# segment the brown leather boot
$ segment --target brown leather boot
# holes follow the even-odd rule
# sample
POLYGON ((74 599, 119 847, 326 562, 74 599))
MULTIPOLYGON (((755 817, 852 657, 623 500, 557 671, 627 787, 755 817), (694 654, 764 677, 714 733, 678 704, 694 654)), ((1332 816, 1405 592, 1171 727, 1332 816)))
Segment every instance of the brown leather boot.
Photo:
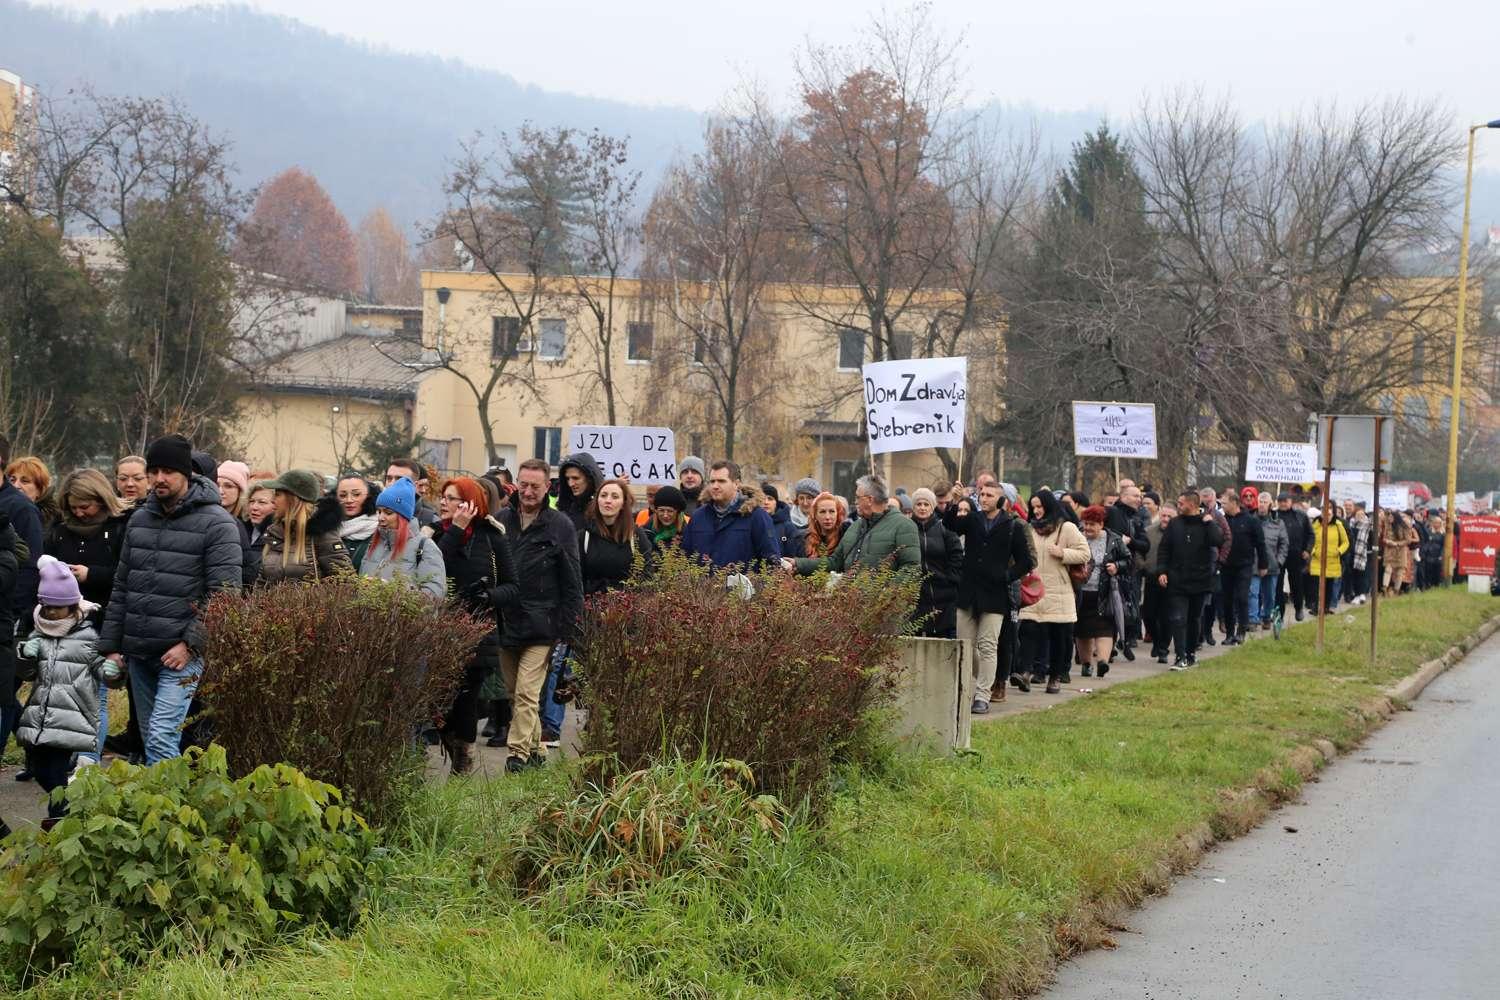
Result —
POLYGON ((450 761, 452 775, 463 775, 469 773, 473 768, 472 746, 468 742, 460 740, 450 734, 444 733, 441 738, 441 744, 446 755, 450 761))

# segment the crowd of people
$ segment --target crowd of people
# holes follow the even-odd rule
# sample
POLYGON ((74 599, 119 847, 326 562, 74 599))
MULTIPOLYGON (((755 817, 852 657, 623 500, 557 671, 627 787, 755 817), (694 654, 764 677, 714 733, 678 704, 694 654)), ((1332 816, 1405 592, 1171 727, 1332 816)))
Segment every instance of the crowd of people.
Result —
MULTIPOLYGON (((378 483, 358 474, 259 470, 200 451, 171 434, 116 462, 113 478, 91 467, 70 472, 56 488, 43 460, 0 453, 0 629, 17 641, 0 643, 0 749, 15 734, 27 764, 16 776, 51 792, 108 752, 151 765, 204 738, 194 703, 204 665, 201 611, 214 592, 359 575, 400 583, 492 621, 429 741, 440 744, 454 774, 470 770, 477 740, 505 750, 508 773, 540 766, 561 737, 572 681, 568 664, 587 596, 619 588, 671 546, 726 573, 747 569, 810 575, 882 567, 921 578, 914 623, 921 636, 963 639, 975 690, 971 711, 982 715, 1011 688, 1057 693, 1077 666, 1083 676, 1106 675, 1117 655, 1133 661, 1138 643, 1175 670, 1192 667, 1202 645, 1236 644, 1290 607, 1298 621, 1324 597, 1329 608, 1441 582, 1442 517, 1417 510, 1367 514, 1363 503, 1325 504, 1314 494, 1190 488, 1173 497, 1123 479, 1097 503, 1081 492, 1039 488, 1023 502, 1017 488, 983 472, 972 482, 891 491, 879 475, 858 478, 851 502, 805 477, 781 491, 771 482, 745 483, 735 462, 684 458, 676 485, 650 486, 641 498, 628 478, 608 478, 589 453, 566 456, 555 472, 539 458, 481 475, 438 478, 414 459, 393 460, 378 483), (123 686, 130 710, 122 732, 109 737, 108 691, 123 686)), ((67 808, 54 796, 49 823, 67 808)))

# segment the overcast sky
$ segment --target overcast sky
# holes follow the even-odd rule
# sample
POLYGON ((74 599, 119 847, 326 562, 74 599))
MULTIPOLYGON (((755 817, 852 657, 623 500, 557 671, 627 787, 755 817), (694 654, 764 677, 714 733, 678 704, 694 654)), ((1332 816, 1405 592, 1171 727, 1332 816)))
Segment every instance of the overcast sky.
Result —
MULTIPOLYGON (((1273 118, 1322 99, 1350 101, 1394 93, 1439 97, 1450 104, 1459 118, 1500 118, 1500 88, 1483 47, 1500 34, 1500 3, 1495 0, 1435 0, 1419 3, 1372 0, 1261 0, 1257 4, 1187 0, 1042 0, 1021 4, 997 0, 936 0, 934 18, 946 31, 965 33, 970 96, 1062 110, 1099 109, 1116 118, 1128 117, 1143 95, 1187 83, 1230 95, 1248 116, 1273 118)), ((880 5, 850 0, 702 0, 694 3, 653 0, 487 2, 359 0, 259 0, 251 5, 378 45, 444 56, 503 71, 545 89, 706 109, 746 76, 757 77, 778 95, 790 86, 792 51, 806 38, 846 42, 880 5)), ((189 0, 51 0, 60 7, 116 14, 148 8, 193 6, 189 0)))

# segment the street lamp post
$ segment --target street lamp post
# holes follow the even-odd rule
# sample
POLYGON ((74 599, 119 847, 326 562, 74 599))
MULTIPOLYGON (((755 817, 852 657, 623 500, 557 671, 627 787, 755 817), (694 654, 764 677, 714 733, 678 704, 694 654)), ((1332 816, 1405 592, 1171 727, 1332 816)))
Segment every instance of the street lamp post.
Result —
POLYGON ((1500 128, 1500 118, 1483 124, 1470 126, 1468 133, 1467 162, 1461 233, 1455 343, 1451 391, 1449 439, 1443 558, 1444 581, 1451 580, 1453 576, 1455 503, 1457 492, 1458 436, 1461 405, 1463 355, 1465 336, 1472 178, 1476 132, 1484 128, 1500 128))

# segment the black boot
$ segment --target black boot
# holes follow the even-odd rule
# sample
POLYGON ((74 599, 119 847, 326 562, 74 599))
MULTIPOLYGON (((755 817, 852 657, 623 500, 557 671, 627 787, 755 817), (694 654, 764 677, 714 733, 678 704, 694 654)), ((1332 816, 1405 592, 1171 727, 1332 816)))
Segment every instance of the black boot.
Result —
POLYGON ((1110 669, 1109 663, 1104 660, 1100 660, 1097 665, 1097 675, 1100 679, 1106 676, 1110 669))

